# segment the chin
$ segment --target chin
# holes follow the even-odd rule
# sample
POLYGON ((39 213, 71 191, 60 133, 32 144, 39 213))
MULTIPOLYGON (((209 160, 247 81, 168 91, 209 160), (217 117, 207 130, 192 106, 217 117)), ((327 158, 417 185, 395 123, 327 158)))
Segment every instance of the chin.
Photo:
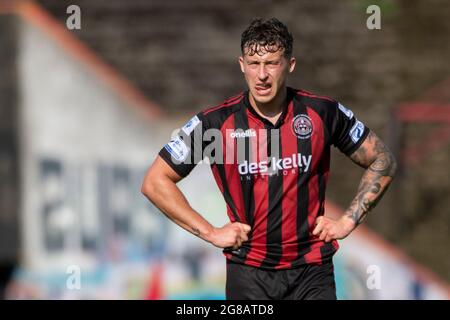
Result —
POLYGON ((261 104, 265 104, 270 103, 273 99, 273 97, 259 97, 255 98, 255 101, 261 104))
POLYGON ((252 94, 254 99, 257 103, 265 104, 271 102, 274 98, 275 96, 273 94, 266 96, 261 96, 255 93, 252 94))

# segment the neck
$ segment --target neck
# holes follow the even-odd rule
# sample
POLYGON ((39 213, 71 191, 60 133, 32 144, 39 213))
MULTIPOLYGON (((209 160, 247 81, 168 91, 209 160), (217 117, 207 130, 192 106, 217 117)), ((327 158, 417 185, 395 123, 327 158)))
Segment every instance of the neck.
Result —
POLYGON ((251 105, 255 110, 259 114, 264 117, 270 117, 268 118, 274 117, 280 114, 284 107, 287 102, 287 87, 279 91, 272 101, 265 103, 261 103, 256 101, 249 91, 249 101, 251 105))

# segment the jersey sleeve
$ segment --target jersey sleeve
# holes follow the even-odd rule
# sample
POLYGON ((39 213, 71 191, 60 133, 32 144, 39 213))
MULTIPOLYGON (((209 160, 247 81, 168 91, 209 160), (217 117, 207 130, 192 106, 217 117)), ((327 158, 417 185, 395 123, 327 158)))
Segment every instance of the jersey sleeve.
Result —
POLYGON ((159 156, 178 174, 183 177, 186 177, 203 158, 203 151, 205 147, 202 137, 207 128, 207 121, 202 112, 200 112, 189 120, 180 130, 177 135, 164 146, 159 152, 159 156))
POLYGON ((359 148, 369 134, 370 130, 362 121, 358 120, 352 111, 348 109, 338 102, 336 102, 332 108, 333 118, 332 116, 331 134, 332 144, 345 154, 349 156, 359 148))

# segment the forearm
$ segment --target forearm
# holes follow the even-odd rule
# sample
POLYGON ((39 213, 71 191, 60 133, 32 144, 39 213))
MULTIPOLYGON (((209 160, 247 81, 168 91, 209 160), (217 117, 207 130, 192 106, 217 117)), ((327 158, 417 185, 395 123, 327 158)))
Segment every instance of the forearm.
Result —
POLYGON ((396 169, 396 161, 392 154, 388 151, 378 154, 375 160, 366 170, 361 180, 356 196, 347 210, 345 215, 352 219, 355 225, 355 227, 361 223, 366 216, 377 204, 383 196, 386 191, 393 180, 396 169))
POLYGON ((210 241, 209 236, 214 228, 211 224, 192 208, 176 184, 169 179, 162 178, 146 183, 143 188, 142 193, 171 220, 184 229, 208 242, 210 241))

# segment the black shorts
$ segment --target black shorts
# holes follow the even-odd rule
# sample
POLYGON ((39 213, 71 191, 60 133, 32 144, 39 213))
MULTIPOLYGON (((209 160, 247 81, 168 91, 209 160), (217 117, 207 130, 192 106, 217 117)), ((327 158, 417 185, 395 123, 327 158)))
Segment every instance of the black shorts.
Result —
POLYGON ((336 290, 334 276, 334 270, 332 261, 319 265, 306 265, 294 269, 280 270, 266 270, 233 262, 227 259, 226 299, 231 300, 263 300, 274 299, 279 300, 283 299, 290 300, 336 300, 336 290))

